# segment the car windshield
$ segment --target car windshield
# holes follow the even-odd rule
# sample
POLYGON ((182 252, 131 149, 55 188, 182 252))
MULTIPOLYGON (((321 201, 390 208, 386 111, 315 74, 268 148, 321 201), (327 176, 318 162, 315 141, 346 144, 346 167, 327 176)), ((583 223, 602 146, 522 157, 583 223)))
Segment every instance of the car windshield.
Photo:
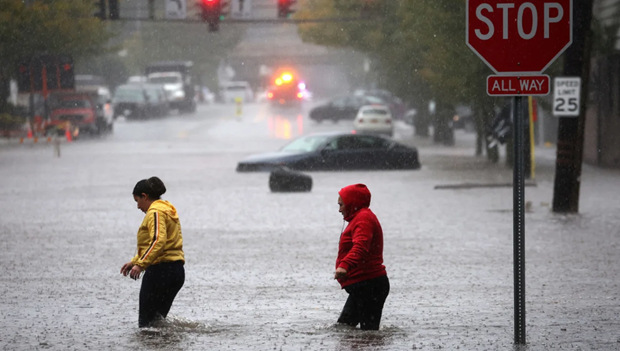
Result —
POLYGON ((58 102, 58 107, 61 108, 92 108, 92 106, 88 100, 74 99, 70 99, 72 100, 62 100, 58 102))
POLYGON ((229 86, 225 88, 227 89, 225 90, 232 91, 241 91, 246 90, 246 86, 229 86))
POLYGON ((180 77, 152 77, 147 80, 151 83, 158 84, 171 84, 180 83, 181 81, 180 77))
POLYGON ((330 138, 327 136, 313 135, 315 136, 305 136, 294 140, 288 144, 281 148, 281 151, 294 152, 309 152, 316 151, 318 148, 320 146, 330 138))
POLYGON ((144 100, 144 96, 142 90, 134 89, 117 89, 116 93, 114 97, 115 100, 136 102, 144 100))

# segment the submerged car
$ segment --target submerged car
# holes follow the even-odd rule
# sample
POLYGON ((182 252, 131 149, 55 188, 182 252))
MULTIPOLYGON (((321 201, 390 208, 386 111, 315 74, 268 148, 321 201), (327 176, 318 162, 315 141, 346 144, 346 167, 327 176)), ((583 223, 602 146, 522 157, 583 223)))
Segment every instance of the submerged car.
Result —
POLYGON ((345 133, 317 133, 300 137, 292 141, 276 152, 264 154, 253 155, 239 162, 237 168, 237 172, 249 172, 272 171, 281 167, 285 166, 292 170, 307 171, 378 170, 409 169, 420 169, 417 149, 380 136, 345 133))

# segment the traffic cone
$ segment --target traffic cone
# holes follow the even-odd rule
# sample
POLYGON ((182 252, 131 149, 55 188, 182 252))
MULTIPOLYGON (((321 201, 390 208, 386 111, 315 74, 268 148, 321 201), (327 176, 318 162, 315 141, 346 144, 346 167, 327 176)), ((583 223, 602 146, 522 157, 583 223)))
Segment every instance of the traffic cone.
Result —
POLYGON ((72 142, 72 136, 70 131, 70 127, 68 124, 65 129, 65 136, 67 140, 67 142, 72 142))
POLYGON ((28 127, 27 138, 29 139, 33 138, 33 134, 32 129, 29 125, 28 127))

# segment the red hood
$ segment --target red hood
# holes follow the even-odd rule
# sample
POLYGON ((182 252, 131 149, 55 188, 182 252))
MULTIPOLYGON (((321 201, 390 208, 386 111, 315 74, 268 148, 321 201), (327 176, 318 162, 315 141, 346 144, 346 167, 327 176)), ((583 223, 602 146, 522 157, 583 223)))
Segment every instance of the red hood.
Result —
POLYGON ((371 194, 366 185, 362 184, 354 184, 343 188, 338 192, 347 210, 348 215, 344 220, 350 221, 357 213, 360 209, 369 207, 371 199, 371 194))

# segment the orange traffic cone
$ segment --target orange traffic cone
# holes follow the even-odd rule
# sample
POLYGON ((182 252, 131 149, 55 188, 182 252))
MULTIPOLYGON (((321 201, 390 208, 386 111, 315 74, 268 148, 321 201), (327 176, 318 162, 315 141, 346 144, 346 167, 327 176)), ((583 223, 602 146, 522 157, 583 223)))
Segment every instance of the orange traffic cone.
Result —
POLYGON ((72 137, 70 129, 70 127, 68 124, 65 129, 65 134, 67 141, 68 142, 72 142, 72 137))
POLYGON ((33 134, 32 129, 29 125, 28 127, 27 138, 29 139, 33 138, 33 134))

